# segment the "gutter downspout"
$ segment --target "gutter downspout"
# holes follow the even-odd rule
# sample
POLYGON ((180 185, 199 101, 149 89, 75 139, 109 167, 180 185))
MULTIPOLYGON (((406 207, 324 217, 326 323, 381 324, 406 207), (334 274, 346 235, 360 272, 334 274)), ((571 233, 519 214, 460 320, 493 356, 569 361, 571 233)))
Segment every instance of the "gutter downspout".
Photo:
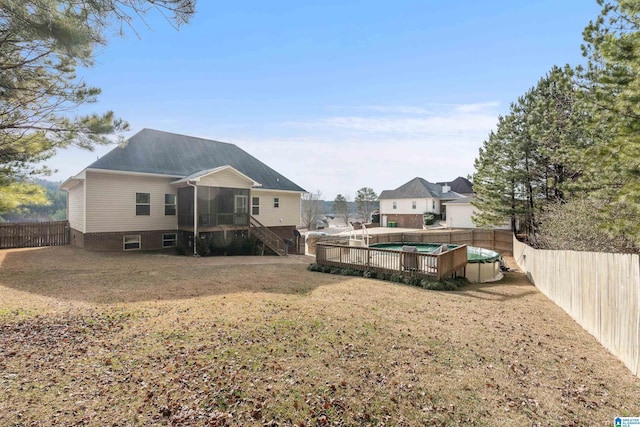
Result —
POLYGON ((198 224, 197 219, 198 221, 197 206, 197 186, 195 183, 193 184, 188 181, 187 180, 186 184, 194 188, 194 228, 193 251, 193 256, 196 257, 198 256, 197 252, 196 241, 198 233, 198 224))

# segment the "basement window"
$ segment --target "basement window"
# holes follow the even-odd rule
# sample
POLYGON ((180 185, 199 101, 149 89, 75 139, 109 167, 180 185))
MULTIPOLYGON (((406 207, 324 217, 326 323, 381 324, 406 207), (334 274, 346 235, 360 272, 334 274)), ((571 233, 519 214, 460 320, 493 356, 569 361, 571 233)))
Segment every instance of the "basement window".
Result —
POLYGON ((163 248, 174 247, 176 246, 177 238, 177 234, 175 233, 168 233, 162 235, 163 243, 162 241, 162 246, 163 248))
POLYGON ((141 236, 139 235, 126 235, 124 236, 123 237, 123 248, 125 251, 134 250, 139 250, 141 247, 141 236))

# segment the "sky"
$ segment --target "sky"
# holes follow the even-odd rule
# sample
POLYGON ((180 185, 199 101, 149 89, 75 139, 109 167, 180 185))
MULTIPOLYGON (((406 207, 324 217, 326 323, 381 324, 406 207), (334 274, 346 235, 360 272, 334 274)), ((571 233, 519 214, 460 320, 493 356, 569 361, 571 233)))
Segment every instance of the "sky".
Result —
MULTIPOLYGON (((369 186, 377 193, 396 188, 417 176, 437 183, 473 174, 476 154, 501 115, 508 114, 510 104, 536 84, 554 65, 584 63, 580 49, 583 28, 600 13, 596 0, 479 1, 397 0, 252 1, 226 2, 199 0, 192 22, 177 29, 158 13, 151 12, 144 23, 138 21, 123 39, 114 34, 108 45, 99 48, 94 67, 78 71, 80 79, 103 90, 97 103, 83 106, 77 113, 113 111, 132 126, 125 138, 147 128, 234 143, 308 191, 321 193, 323 199, 333 200, 338 193, 353 200, 358 189, 369 186)), ((105 146, 90 152, 73 149, 61 150, 45 164, 57 171, 48 179, 63 180, 78 173, 115 146, 105 146)))

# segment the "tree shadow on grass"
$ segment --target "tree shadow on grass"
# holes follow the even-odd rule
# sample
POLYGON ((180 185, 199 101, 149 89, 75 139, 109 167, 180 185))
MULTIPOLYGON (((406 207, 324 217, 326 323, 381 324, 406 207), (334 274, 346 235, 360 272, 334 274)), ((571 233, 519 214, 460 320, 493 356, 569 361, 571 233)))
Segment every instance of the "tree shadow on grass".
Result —
POLYGON ((472 284, 464 287, 457 294, 467 297, 486 300, 505 301, 522 298, 541 293, 535 287, 527 278, 525 274, 514 272, 507 272, 501 280, 494 282, 472 284))
POLYGON ((237 293, 272 293, 297 295, 311 293, 316 287, 342 282, 349 279, 343 277, 318 274, 305 270, 314 258, 301 256, 277 257, 218 257, 198 258, 161 253, 113 253, 93 252, 67 246, 0 251, 0 286, 13 290, 57 299, 102 304, 176 300, 237 293))

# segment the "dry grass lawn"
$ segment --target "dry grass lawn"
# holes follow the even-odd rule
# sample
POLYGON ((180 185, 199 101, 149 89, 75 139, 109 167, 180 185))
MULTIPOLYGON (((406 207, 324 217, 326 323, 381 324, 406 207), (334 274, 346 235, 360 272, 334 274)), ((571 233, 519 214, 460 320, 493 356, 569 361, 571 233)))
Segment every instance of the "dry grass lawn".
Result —
POLYGON ((101 426, 160 425, 378 425, 579 426, 612 425, 614 416, 640 416, 640 380, 518 273, 510 273, 500 283, 470 286, 458 292, 436 292, 373 280, 307 272, 308 258, 194 258, 142 253, 99 254, 66 247, 0 251, 0 426, 90 425, 101 426))

